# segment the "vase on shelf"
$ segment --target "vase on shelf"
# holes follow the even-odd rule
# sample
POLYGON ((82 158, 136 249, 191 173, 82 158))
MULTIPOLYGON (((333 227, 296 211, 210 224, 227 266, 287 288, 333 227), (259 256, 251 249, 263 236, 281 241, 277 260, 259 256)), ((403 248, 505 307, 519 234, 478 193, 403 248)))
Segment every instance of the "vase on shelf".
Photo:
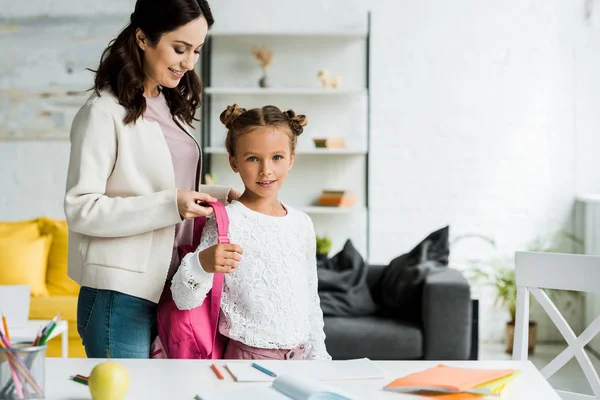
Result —
POLYGON ((259 80, 259 87, 264 88, 268 88, 269 86, 268 78, 267 76, 266 69, 263 73, 262 77, 259 80))

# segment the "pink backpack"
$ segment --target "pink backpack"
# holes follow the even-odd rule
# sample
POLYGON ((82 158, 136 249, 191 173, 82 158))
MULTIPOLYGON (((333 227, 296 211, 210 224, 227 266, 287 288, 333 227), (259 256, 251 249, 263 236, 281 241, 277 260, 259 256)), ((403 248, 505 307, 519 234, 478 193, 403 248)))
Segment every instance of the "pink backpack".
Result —
MULTIPOLYGON (((151 358, 192 359, 219 359, 223 357, 226 342, 226 338, 218 333, 218 324, 224 276, 220 273, 214 273, 213 285, 202 305, 190 310, 182 310, 178 309, 172 297, 170 285, 166 286, 158 303, 157 314, 158 336, 152 345, 151 358)), ((218 201, 214 203, 207 203, 213 208, 218 232, 218 243, 230 243, 228 235, 229 220, 224 205, 218 201)), ((181 258, 190 252, 195 251, 199 244, 202 232, 206 222, 205 216, 194 219, 193 244, 179 246, 179 253, 181 258)))

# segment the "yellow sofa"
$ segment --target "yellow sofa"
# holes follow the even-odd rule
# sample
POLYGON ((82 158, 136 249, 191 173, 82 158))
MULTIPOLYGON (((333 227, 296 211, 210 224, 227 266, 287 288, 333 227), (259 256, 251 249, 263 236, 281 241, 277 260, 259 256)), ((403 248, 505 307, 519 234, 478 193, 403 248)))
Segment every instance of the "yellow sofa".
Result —
MULTIPOLYGON (((31 288, 31 298, 29 318, 50 320, 59 312, 62 319, 68 321, 69 329, 69 357, 85 357, 85 352, 77 331, 77 298, 79 290, 79 285, 67 276, 68 231, 66 221, 43 217, 33 220, 22 221, 0 222, 0 285, 21 284, 28 284, 31 288)), ((61 340, 60 336, 48 342, 47 357, 61 357, 61 340)))

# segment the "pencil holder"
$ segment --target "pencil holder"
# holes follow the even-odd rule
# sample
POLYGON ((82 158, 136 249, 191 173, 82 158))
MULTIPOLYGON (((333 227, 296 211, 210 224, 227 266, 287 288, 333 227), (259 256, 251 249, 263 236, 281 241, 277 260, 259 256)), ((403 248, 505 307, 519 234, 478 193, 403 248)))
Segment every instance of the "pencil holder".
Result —
POLYGON ((0 400, 13 400, 22 399, 26 400, 41 399, 45 399, 45 369, 46 345, 34 346, 30 343, 15 343, 11 349, 4 348, 0 348, 0 400))

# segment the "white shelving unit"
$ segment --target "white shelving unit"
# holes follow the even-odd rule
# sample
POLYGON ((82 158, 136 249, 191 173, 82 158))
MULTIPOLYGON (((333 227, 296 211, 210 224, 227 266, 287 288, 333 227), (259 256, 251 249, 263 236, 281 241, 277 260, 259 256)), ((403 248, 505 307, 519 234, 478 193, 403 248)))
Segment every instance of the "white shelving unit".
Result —
POLYGON ((314 206, 304 206, 299 209, 308 214, 334 214, 334 215, 338 214, 342 214, 357 213, 366 212, 366 208, 362 207, 355 207, 351 208, 347 207, 336 207, 314 206))
POLYGON ((282 190, 281 200, 309 214, 313 220, 317 235, 329 235, 333 242, 331 256, 338 251, 349 238, 364 257, 368 259, 369 237, 368 181, 369 135, 369 16, 365 14, 337 21, 335 16, 324 17, 320 29, 318 23, 312 24, 310 32, 302 20, 271 23, 254 19, 244 19, 210 32, 202 51, 201 74, 203 85, 201 142, 204 156, 202 176, 208 173, 215 175, 218 183, 243 189, 241 181, 231 170, 224 145, 225 129, 220 122, 219 115, 230 104, 236 103, 247 109, 272 104, 284 110, 290 108, 301 114, 307 115, 308 124, 298 141, 296 162, 282 190), (355 194, 357 202, 354 208, 323 207, 315 204, 322 189, 347 190, 355 194), (266 44, 273 52, 273 61, 268 70, 269 88, 260 88, 258 82, 263 73, 251 54, 252 48, 266 44), (317 77, 317 71, 327 68, 331 73, 342 77, 342 87, 334 89, 324 89, 317 77), (312 139, 316 137, 339 137, 345 137, 347 148, 339 149, 316 148, 312 139))
MULTIPOLYGON (((335 155, 366 155, 368 151, 364 150, 359 150, 344 148, 330 148, 332 149, 324 148, 301 148, 296 150, 296 155, 316 155, 320 156, 335 155)), ((222 155, 227 155, 227 150, 223 147, 205 147, 203 152, 207 154, 222 155)))
POLYGON ((337 89, 311 88, 266 88, 224 87, 206 87, 204 90, 206 94, 217 95, 257 95, 261 96, 280 95, 317 95, 332 96, 355 95, 365 95, 367 94, 366 90, 356 89, 345 89, 341 88, 337 89))

